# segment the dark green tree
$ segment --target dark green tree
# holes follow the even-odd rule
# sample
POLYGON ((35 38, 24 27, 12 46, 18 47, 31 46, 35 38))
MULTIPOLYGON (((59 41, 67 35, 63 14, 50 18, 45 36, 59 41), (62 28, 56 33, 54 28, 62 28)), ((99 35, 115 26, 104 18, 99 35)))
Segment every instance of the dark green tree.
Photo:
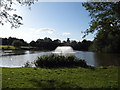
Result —
POLYGON ((90 46, 92 43, 91 41, 88 41, 84 39, 81 44, 81 50, 84 51, 88 51, 90 46))
POLYGON ((85 31, 85 36, 89 34, 90 33, 94 33, 96 30, 96 36, 94 40, 93 46, 95 51, 102 52, 120 52, 120 41, 119 43, 120 39, 120 11, 119 13, 120 7, 120 2, 86 2, 88 3, 83 3, 83 5, 86 9, 87 10, 88 10, 90 14, 89 14, 92 20, 91 20, 90 24, 90 28, 85 31))
POLYGON ((67 38, 67 43, 70 43, 70 38, 67 38))
POLYGON ((71 47, 75 50, 78 50, 79 47, 77 41, 73 40, 75 41, 71 41, 71 45, 70 43, 71 47))
POLYGON ((31 41, 29 44, 30 46, 35 47, 36 47, 36 42, 35 41, 31 41))
POLYGON ((57 43, 58 43, 58 44, 62 42, 58 39, 57 39, 52 42, 57 43))
POLYGON ((23 43, 19 40, 14 40, 12 44, 14 46, 17 48, 21 48, 20 47, 22 44, 23 43))

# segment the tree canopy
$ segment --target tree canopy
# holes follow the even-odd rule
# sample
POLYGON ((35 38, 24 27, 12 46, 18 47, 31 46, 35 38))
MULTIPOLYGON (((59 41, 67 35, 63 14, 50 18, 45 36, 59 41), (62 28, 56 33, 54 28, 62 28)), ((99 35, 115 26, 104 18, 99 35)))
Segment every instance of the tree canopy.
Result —
POLYGON ((21 27, 19 26, 23 25, 22 20, 23 20, 22 16, 16 15, 18 14, 12 14, 11 16, 10 11, 14 11, 17 9, 13 8, 12 9, 12 5, 16 3, 19 3, 20 5, 31 6, 32 3, 33 5, 35 1, 38 1, 36 0, 0 0, 0 24, 4 25, 4 24, 8 22, 9 23, 11 24, 11 28, 14 28, 12 27, 16 28, 21 27))
POLYGON ((90 33, 94 33, 96 30, 96 36, 94 40, 93 46, 95 51, 104 52, 120 52, 120 41, 119 43, 120 39, 120 11, 119 13, 120 7, 120 2, 85 2, 87 3, 83 3, 83 6, 87 9, 85 10, 89 11, 89 15, 91 18, 92 19, 90 23, 90 28, 85 31, 85 33, 84 37, 90 33))
POLYGON ((2 39, 2 43, 0 43, 0 45, 11 46, 11 45, 17 47, 26 46, 30 47, 28 46, 32 46, 34 50, 55 50, 56 47, 61 46, 70 46, 75 50, 77 50, 88 51, 90 46, 92 43, 92 41, 84 40, 81 42, 80 41, 78 42, 74 40, 74 41, 69 39, 69 42, 66 41, 68 41, 68 37, 67 40, 62 42, 61 40, 57 39, 53 40, 50 38, 46 37, 43 39, 38 39, 35 41, 33 40, 29 43, 28 43, 22 39, 19 39, 14 37, 10 37, 8 38, 0 38, 1 41, 2 39))
POLYGON ((16 40, 12 42, 12 45, 18 48, 22 45, 22 42, 20 40, 16 40))

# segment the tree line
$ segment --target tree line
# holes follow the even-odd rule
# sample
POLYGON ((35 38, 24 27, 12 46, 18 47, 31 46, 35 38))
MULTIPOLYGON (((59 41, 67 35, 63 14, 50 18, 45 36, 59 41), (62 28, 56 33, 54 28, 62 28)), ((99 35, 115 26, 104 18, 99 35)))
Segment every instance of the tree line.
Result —
POLYGON ((26 46, 30 46, 34 48, 32 49, 39 50, 54 50, 56 47, 61 46, 70 46, 75 50, 77 50, 88 51, 90 46, 92 45, 92 41, 86 40, 84 39, 81 43, 80 41, 78 42, 74 40, 70 40, 68 37, 66 41, 62 41, 58 39, 53 40, 50 38, 46 37, 43 39, 38 39, 35 41, 33 40, 29 43, 28 43, 22 39, 19 39, 14 37, 10 37, 8 38, 0 38, 0 41, 2 41, 1 45, 11 45, 17 47, 26 46))

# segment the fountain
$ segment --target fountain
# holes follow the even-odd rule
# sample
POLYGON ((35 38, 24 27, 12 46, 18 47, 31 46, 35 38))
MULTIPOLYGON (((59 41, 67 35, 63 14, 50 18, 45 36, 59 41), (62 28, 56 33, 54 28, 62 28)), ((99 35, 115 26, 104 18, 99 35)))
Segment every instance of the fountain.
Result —
POLYGON ((74 52, 72 47, 70 46, 58 46, 53 53, 63 55, 69 54, 73 54, 74 52))

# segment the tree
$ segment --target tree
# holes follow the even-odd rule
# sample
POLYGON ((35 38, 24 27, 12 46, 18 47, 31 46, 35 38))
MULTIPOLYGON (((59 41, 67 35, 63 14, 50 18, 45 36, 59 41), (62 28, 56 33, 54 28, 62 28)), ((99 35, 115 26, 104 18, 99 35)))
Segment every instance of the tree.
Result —
POLYGON ((58 43, 58 44, 62 42, 58 39, 57 39, 52 42, 57 43, 58 43))
POLYGON ((6 45, 12 45, 12 43, 14 40, 18 40, 18 39, 13 37, 9 37, 8 40, 8 44, 6 45))
POLYGON ((19 40, 14 40, 12 44, 14 46, 18 48, 20 48, 20 47, 22 44, 23 43, 19 40))
POLYGON ((90 46, 92 42, 90 41, 88 41, 84 39, 81 44, 81 50, 84 51, 88 51, 90 46))
POLYGON ((35 41, 31 41, 30 44, 31 45, 29 46, 36 47, 36 42, 35 41))
POLYGON ((52 42, 52 39, 51 39, 47 37, 45 37, 44 40, 44 42, 52 42))
POLYGON ((16 28, 21 27, 19 26, 23 25, 22 20, 23 20, 22 16, 20 16, 16 14, 11 15, 10 13, 11 11, 15 11, 17 9, 12 8, 12 5, 16 3, 18 3, 22 5, 31 6, 32 3, 33 5, 35 1, 38 1, 36 0, 0 0, 0 24, 4 25, 7 21, 8 22, 11 24, 11 28, 14 28, 12 27, 16 28))
POLYGON ((77 41, 73 40, 75 41, 71 41, 71 45, 70 43, 71 47, 75 50, 78 50, 78 46, 79 48, 77 41))
POLYGON ((120 39, 120 14, 119 10, 120 6, 120 2, 98 2, 100 3, 96 2, 86 2, 88 3, 83 3, 83 5, 86 9, 87 10, 88 10, 90 14, 89 14, 91 18, 92 19, 90 24, 90 28, 85 31, 85 35, 84 36, 88 35, 90 33, 95 33, 93 32, 97 31, 96 36, 94 40, 93 45, 94 46, 96 51, 103 52, 120 52, 120 41, 119 43, 120 39))
POLYGON ((8 41, 9 42, 7 38, 2 38, 1 42, 2 40, 2 45, 8 45, 8 41))
POLYGON ((56 47, 61 46, 61 40, 57 39, 52 42, 53 49, 53 51, 56 47))
POLYGON ((70 43, 70 38, 67 38, 67 43, 70 43))

